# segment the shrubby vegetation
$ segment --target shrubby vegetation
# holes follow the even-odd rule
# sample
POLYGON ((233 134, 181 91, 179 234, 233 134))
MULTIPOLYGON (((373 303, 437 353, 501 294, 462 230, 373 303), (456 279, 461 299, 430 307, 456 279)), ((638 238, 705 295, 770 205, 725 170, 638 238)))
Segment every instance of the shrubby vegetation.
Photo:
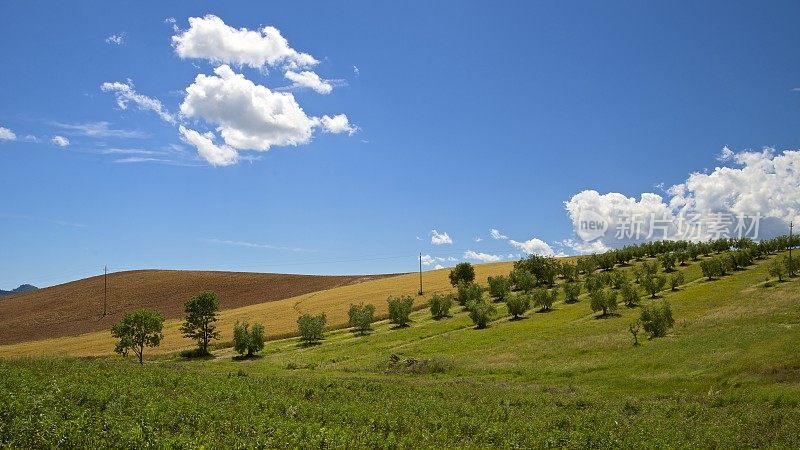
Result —
POLYGON ((593 312, 603 311, 600 317, 607 317, 617 310, 618 305, 617 302, 617 293, 615 290, 608 288, 599 288, 589 292, 590 303, 590 307, 593 312))
POLYGON ((531 299, 529 294, 522 293, 524 294, 511 295, 506 299, 506 303, 509 315, 514 319, 520 318, 522 316, 530 309, 531 299))
POLYGON ((306 345, 312 345, 324 339, 324 330, 327 318, 325 314, 321 313, 317 315, 311 315, 306 313, 302 315, 297 319, 298 329, 300 336, 300 341, 306 345))
POLYGON ((501 275, 493 277, 489 276, 487 280, 489 288, 489 295, 496 301, 500 302, 504 301, 510 292, 511 286, 511 282, 509 278, 501 275))
POLYGON ((411 320, 410 315, 413 309, 413 298, 410 296, 404 296, 400 297, 390 296, 387 301, 388 303, 389 317, 390 321, 400 327, 407 327, 411 320))
POLYGON ((496 309, 493 304, 483 301, 478 301, 468 305, 469 309, 469 316, 470 318, 478 329, 482 329, 487 327, 489 322, 493 319, 496 313, 496 309))
POLYGON ((449 312, 453 302, 451 295, 445 295, 437 293, 432 296, 429 302, 429 305, 432 317, 435 319, 440 319, 449 316, 449 312))
POLYGON ((234 327, 234 350, 241 355, 248 357, 252 357, 263 349, 265 345, 265 329, 262 324, 256 323, 251 328, 247 322, 243 323, 237 322, 234 327))
POLYGON ((364 305, 364 304, 357 305, 351 304, 348 313, 348 319, 349 317, 348 325, 352 327, 362 335, 365 335, 371 328, 371 324, 374 320, 375 307, 371 304, 364 305))
POLYGON ((563 284, 563 288, 565 296, 565 303, 574 303, 578 301, 581 290, 581 285, 577 282, 567 282, 563 284))
POLYGON ((555 289, 548 290, 548 289, 541 288, 533 291, 533 306, 539 308, 540 312, 550 311, 557 298, 558 291, 555 289))
POLYGON ((653 305, 642 307, 640 319, 645 331, 649 334, 651 339, 657 337, 662 337, 666 335, 668 329, 673 327, 674 321, 671 309, 668 302, 664 301, 661 306, 653 305))
POLYGON ((460 306, 467 307, 472 302, 478 301, 482 298, 483 288, 475 282, 460 282, 457 287, 457 299, 460 306))

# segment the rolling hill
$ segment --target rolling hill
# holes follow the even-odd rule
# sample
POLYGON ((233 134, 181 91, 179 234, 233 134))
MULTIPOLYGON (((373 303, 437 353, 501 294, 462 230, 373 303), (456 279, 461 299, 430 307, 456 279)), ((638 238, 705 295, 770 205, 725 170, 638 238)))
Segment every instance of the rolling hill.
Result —
POLYGON ((108 329, 128 311, 139 308, 153 308, 158 310, 168 319, 182 317, 184 301, 203 290, 211 290, 219 294, 221 309, 231 309, 261 303, 271 302, 313 292, 387 277, 392 275, 324 276, 229 272, 153 270, 137 270, 109 274, 107 280, 107 315, 103 318, 104 282, 103 275, 14 295, 0 302, 0 345, 83 334, 108 329))

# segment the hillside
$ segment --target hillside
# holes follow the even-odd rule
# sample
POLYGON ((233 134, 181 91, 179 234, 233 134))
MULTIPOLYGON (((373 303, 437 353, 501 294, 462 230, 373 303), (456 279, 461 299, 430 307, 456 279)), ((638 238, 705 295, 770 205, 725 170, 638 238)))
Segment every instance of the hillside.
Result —
MULTIPOLYGON (((386 300, 389 295, 416 294, 419 288, 419 276, 415 273, 392 276, 348 277, 304 277, 280 275, 215 273, 159 272, 155 274, 126 272, 114 282, 109 281, 109 305, 112 305, 112 285, 129 286, 130 292, 121 289, 116 297, 113 316, 100 320, 95 310, 102 307, 102 276, 74 282, 82 291, 73 295, 72 283, 42 290, 36 293, 46 304, 41 311, 25 305, 31 294, 13 297, 14 305, 25 310, 16 310, 0 303, 0 343, 9 345, 0 345, 0 356, 47 355, 96 356, 113 354, 114 343, 110 333, 111 325, 121 317, 121 312, 143 306, 159 309, 168 319, 164 327, 165 338, 156 353, 167 353, 193 347, 193 342, 183 338, 178 330, 183 312, 183 301, 203 289, 213 290, 220 296, 221 306, 219 325, 223 341, 230 340, 233 326, 239 320, 264 322, 270 339, 293 335, 297 330, 296 319, 302 313, 326 312, 330 328, 342 327, 347 321, 347 309, 351 303, 374 303, 379 317, 387 312, 386 300), (85 301, 70 303, 66 309, 60 304, 80 295, 85 301), (26 333, 11 333, 9 327, 23 327, 26 333), (220 281, 231 277, 237 282, 233 285, 220 281), (133 291, 148 293, 133 297, 133 291), (67 314, 71 314, 78 322, 72 322, 67 314), (51 288, 58 296, 47 294, 51 288), (120 292, 127 292, 127 297, 122 297, 120 292), (126 274, 133 279, 121 278, 126 274), (128 298, 123 304, 120 298, 128 298), (14 315, 10 319, 3 314, 14 315)), ((417 308, 425 304, 431 293, 452 290, 448 277, 449 269, 424 272, 425 297, 414 296, 417 308)), ((513 262, 476 265, 476 278, 485 281, 487 276, 505 274, 511 270, 513 262)))
MULTIPOLYGON (((434 321, 426 309, 413 313, 411 327, 398 329, 386 321, 377 321, 368 335, 362 337, 344 328, 330 332, 319 346, 301 346, 296 338, 271 339, 261 356, 241 361, 229 347, 217 349, 210 360, 188 359, 151 351, 144 366, 115 357, 86 360, 50 358, 0 359, 0 405, 4 405, 0 434, 19 447, 43 447, 55 442, 74 447, 99 446, 142 447, 147 445, 300 448, 798 448, 797 422, 800 418, 800 281, 764 283, 775 255, 711 280, 702 277, 699 261, 678 268, 685 278, 676 290, 665 289, 654 300, 643 294, 638 306, 620 306, 615 315, 603 318, 591 311, 586 293, 570 305, 560 296, 551 312, 528 311, 522 320, 509 320, 505 304, 495 303, 497 314, 487 329, 475 329, 466 311, 455 305, 449 317, 434 321), (641 346, 633 346, 628 327, 640 314, 642 307, 669 301, 676 321, 665 337, 650 339, 640 335, 641 346)), ((415 273, 227 311, 223 331, 238 317, 264 321, 269 329, 283 329, 285 321, 269 315, 279 305, 287 311, 330 311, 338 324, 348 303, 370 300, 380 307, 386 293, 414 289, 415 273)), ((62 346, 70 354, 107 345, 107 337, 92 335, 5 347, 5 354, 54 354, 53 347, 62 346)), ((427 272, 424 280, 431 290, 446 291, 446 270, 427 272)), ((509 270, 510 263, 476 266, 477 280, 509 270)), ((164 343, 181 341, 170 328, 164 343)), ((613 271, 629 272, 631 265, 613 271)))
POLYGON ((322 276, 256 273, 197 271, 137 270, 108 274, 107 315, 103 317, 104 278, 98 276, 15 295, 0 302, 0 344, 6 344, 75 335, 108 329, 127 311, 138 308, 156 308, 168 319, 182 317, 184 301, 202 291, 211 290, 219 295, 221 309, 231 309, 260 303, 271 302, 313 292, 386 277, 390 275, 322 276))

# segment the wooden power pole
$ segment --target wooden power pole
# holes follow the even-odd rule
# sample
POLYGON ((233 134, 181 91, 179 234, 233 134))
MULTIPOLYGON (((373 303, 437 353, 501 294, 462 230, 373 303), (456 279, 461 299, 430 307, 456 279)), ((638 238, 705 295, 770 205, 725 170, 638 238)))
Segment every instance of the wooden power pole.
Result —
POLYGON ((419 295, 423 295, 422 273, 422 255, 420 251, 419 256, 419 280, 420 282, 419 295))
POLYGON ((107 314, 107 266, 104 266, 104 299, 103 312, 103 316, 104 318, 107 314))
POLYGON ((792 258, 793 236, 793 222, 790 222, 789 242, 788 244, 789 248, 788 263, 788 267, 789 277, 793 277, 793 267, 792 258))

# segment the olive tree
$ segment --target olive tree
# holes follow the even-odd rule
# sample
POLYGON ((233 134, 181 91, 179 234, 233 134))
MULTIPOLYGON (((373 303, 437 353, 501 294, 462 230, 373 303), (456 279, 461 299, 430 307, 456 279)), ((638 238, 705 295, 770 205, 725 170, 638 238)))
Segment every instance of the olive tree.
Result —
POLYGON ((121 321, 112 326, 112 337, 119 339, 115 347, 115 352, 127 357, 128 351, 133 351, 138 358, 140 364, 143 364, 143 353, 145 347, 154 347, 158 346, 163 338, 163 326, 164 318, 158 311, 146 309, 141 309, 125 314, 121 321))
POLYGON ((685 277, 683 273, 684 272, 678 272, 669 277, 669 281, 670 287, 672 291, 676 291, 680 285, 682 285, 685 281, 685 277))
POLYGON ((250 357, 264 349, 265 342, 265 329, 262 324, 256 323, 251 328, 247 322, 241 323, 237 322, 234 327, 234 348, 236 352, 243 356, 250 357))
POLYGON ((400 327, 406 327, 411 322, 410 317, 413 307, 413 298, 410 296, 397 297, 391 296, 387 299, 390 321, 400 327))
POLYGON ((640 319, 644 329, 650 336, 650 338, 661 337, 665 336, 668 329, 673 327, 674 323, 674 319, 672 313, 669 303, 665 301, 662 306, 652 305, 644 307, 641 312, 640 319))
POLYGON ((453 301, 451 295, 445 295, 436 293, 432 296, 429 302, 429 305, 432 316, 435 319, 440 319, 449 316, 449 311, 452 305, 453 301))
POLYGON ((324 329, 326 322, 326 316, 323 312, 317 315, 304 314, 297 319, 298 329, 300 335, 300 339, 304 344, 309 345, 316 343, 324 338, 324 329))
POLYGON ((642 285, 647 293, 650 294, 651 298, 656 298, 657 293, 663 290, 666 284, 666 278, 662 275, 657 276, 649 276, 641 280, 642 281, 642 285))
POLYGON ((623 285, 620 291, 622 299, 626 306, 633 307, 637 305, 639 301, 640 297, 639 287, 636 284, 628 283, 623 285))
POLYGON ((769 266, 769 272, 770 276, 777 277, 779 281, 783 281, 783 279, 786 275, 787 272, 785 263, 779 259, 781 258, 776 257, 769 266))
POLYGON ((565 296, 565 303, 573 303, 577 302, 581 291, 581 287, 580 283, 576 282, 568 282, 563 284, 563 288, 565 296))
POLYGON ((550 290, 546 289, 538 289, 533 292, 533 306, 540 308, 541 313, 542 312, 551 310, 554 303, 557 297, 558 291, 555 289, 550 290))
POLYGON ((475 273, 474 268, 471 263, 467 262, 463 262, 456 265, 451 271, 449 275, 449 279, 453 287, 457 286, 461 282, 469 283, 475 280, 475 273))
POLYGON ((185 304, 186 319, 180 328, 180 330, 184 336, 198 342, 198 353, 202 355, 209 354, 208 348, 210 341, 219 338, 219 332, 216 328, 217 313, 219 309, 219 301, 217 295, 211 291, 206 291, 191 298, 185 304))
POLYGON ((615 290, 606 288, 607 289, 598 289, 590 292, 589 296, 590 298, 590 307, 593 312, 603 311, 600 317, 605 317, 609 315, 617 309, 617 293, 615 290))
POLYGON ((491 297, 495 299, 495 301, 501 302, 505 300, 508 295, 510 291, 511 284, 510 279, 504 276, 500 275, 495 277, 489 276, 487 280, 489 288, 489 293, 491 297))
POLYGON ((469 305, 470 314, 469 314, 470 318, 478 329, 482 329, 487 327, 489 322, 491 321, 496 313, 496 309, 494 305, 490 303, 482 301, 478 301, 469 305))
POLYGON ((371 304, 364 305, 364 304, 357 305, 351 304, 348 312, 349 322, 349 326, 354 328, 362 335, 366 334, 370 329, 374 319, 375 307, 371 304))
POLYGON ((459 305, 465 307, 472 302, 478 301, 482 298, 483 288, 475 282, 460 282, 457 287, 457 298, 459 305))
POLYGON ((507 297, 506 302, 507 307, 509 315, 511 315, 513 319, 517 319, 526 313, 530 307, 531 301, 529 294, 520 294, 507 297))
POLYGON ((511 280, 516 290, 520 291, 527 292, 531 291, 534 287, 536 283, 536 280, 533 274, 526 270, 522 269, 517 269, 512 271, 509 277, 511 280))

